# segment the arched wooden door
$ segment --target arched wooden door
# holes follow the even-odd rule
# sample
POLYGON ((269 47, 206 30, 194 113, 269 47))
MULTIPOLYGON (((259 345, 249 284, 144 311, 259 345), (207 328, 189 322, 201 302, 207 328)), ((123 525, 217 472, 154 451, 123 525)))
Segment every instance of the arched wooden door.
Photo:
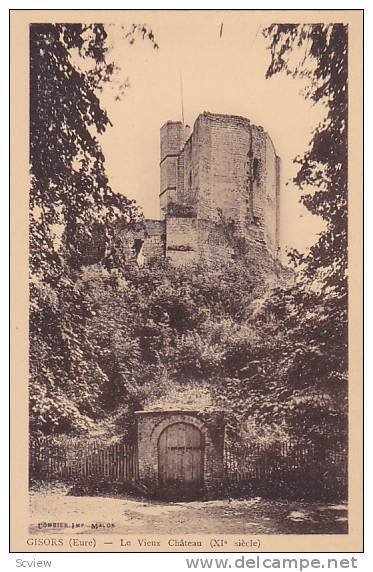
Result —
POLYGON ((196 497, 200 493, 203 480, 203 436, 200 430, 193 425, 182 422, 171 424, 159 436, 158 447, 159 483, 162 494, 170 498, 176 498, 183 499, 196 497))

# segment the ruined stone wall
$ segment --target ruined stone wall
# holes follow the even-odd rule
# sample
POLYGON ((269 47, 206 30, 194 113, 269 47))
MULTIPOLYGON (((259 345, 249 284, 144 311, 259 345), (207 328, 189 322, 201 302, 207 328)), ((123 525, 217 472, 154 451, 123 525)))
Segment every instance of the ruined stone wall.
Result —
POLYGON ((224 217, 232 219, 239 223, 244 223, 246 219, 246 184, 247 180, 246 169, 246 157, 250 144, 250 125, 248 121, 241 121, 223 116, 206 115, 205 120, 206 129, 210 132, 210 160, 208 176, 206 186, 211 197, 209 201, 204 201, 200 204, 199 217, 216 219, 218 208, 222 211, 224 217))
POLYGON ((161 127, 160 134, 160 159, 161 161, 167 156, 177 155, 180 151, 184 142, 184 128, 182 123, 178 122, 168 121, 161 127))
POLYGON ((226 220, 234 220, 240 236, 247 238, 254 251, 258 244, 261 251, 264 244, 275 258, 278 254, 280 214, 280 162, 270 138, 263 128, 251 124, 248 119, 237 116, 204 113, 198 116, 191 134, 180 122, 167 122, 161 129, 160 152, 160 199, 161 221, 146 221, 148 232, 142 248, 144 258, 166 254, 175 264, 190 263, 199 255, 208 260, 221 257, 228 258, 232 256, 232 248, 225 239, 221 231, 221 213, 226 220))
POLYGON ((160 196, 160 217, 163 221, 167 213, 167 209, 169 204, 176 201, 177 200, 176 187, 174 188, 167 188, 160 196))
POLYGON ((164 194, 164 192, 170 189, 174 189, 176 192, 177 184, 177 177, 178 169, 177 165, 178 161, 178 157, 166 157, 161 165, 160 184, 160 194, 164 194))
POLYGON ((207 262, 232 259, 234 250, 228 239, 221 225, 212 221, 203 219, 180 217, 167 217, 166 224, 166 256, 176 265, 180 265, 187 264, 200 258, 207 262))
POLYGON ((278 166, 277 159, 274 147, 270 137, 266 134, 266 143, 265 166, 264 172, 265 176, 263 188, 263 212, 262 216, 266 242, 267 246, 272 253, 276 255, 278 246, 277 240, 278 236, 278 213, 279 209, 278 200, 278 193, 277 189, 278 185, 278 166))
POLYGON ((168 122, 161 127, 160 138, 160 215, 162 219, 165 217, 168 203, 175 200, 176 196, 180 167, 179 162, 179 157, 180 151, 184 143, 184 127, 181 122, 168 122))
POLYGON ((264 238, 264 212, 266 207, 265 200, 266 172, 266 135, 262 128, 257 127, 253 125, 251 128, 252 141, 253 159, 253 169, 251 187, 252 185, 252 205, 254 221, 254 226, 258 228, 261 232, 259 234, 264 238))
POLYGON ((208 220, 198 220, 197 230, 198 234, 198 253, 201 258, 208 263, 212 263, 215 261, 225 260, 226 261, 231 260, 234 253, 234 250, 227 237, 221 225, 208 220))
POLYGON ((198 127, 198 122, 196 122, 193 132, 186 142, 180 154, 179 184, 177 190, 177 199, 182 204, 196 206, 196 213, 202 196, 200 186, 201 174, 203 171, 204 154, 208 151, 204 147, 200 131, 198 127))
POLYGON ((241 117, 203 113, 196 120, 192 134, 180 151, 176 187, 176 197, 172 199, 184 204, 194 204, 196 208, 196 215, 199 220, 219 221, 219 211, 228 219, 233 219, 241 229, 254 224, 261 232, 261 238, 265 240, 269 249, 275 255, 278 245, 279 203, 279 163, 271 140, 261 127, 251 125, 249 120, 241 117))
POLYGON ((125 227, 119 232, 116 241, 116 247, 121 250, 127 262, 137 264, 141 266, 148 260, 152 258, 165 256, 165 252, 166 230, 165 221, 147 219, 143 227, 136 229, 129 229, 125 227))
POLYGON ((184 149, 185 154, 184 159, 184 189, 188 191, 187 202, 194 202, 196 205, 196 215, 198 219, 208 218, 212 219, 216 217, 216 210, 213 201, 213 196, 211 191, 210 176, 211 146, 211 135, 207 125, 207 121, 205 115, 200 115, 195 122, 193 132, 184 149))
POLYGON ((176 265, 184 264, 190 262, 196 258, 198 241, 197 226, 197 222, 196 218, 178 217, 167 217, 166 226, 166 256, 170 258, 176 265))
POLYGON ((166 224, 166 245, 167 251, 179 249, 192 250, 197 250, 197 222, 195 218, 177 217, 168 217, 166 224))
POLYGON ((160 257, 165 255, 166 227, 164 221, 155 220, 147 219, 145 224, 144 243, 142 249, 142 254, 145 260, 151 258, 156 257, 160 257))

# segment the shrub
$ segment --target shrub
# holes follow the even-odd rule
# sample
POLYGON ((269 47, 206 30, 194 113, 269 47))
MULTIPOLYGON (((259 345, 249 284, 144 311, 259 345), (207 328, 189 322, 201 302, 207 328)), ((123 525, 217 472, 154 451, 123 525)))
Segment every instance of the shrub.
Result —
POLYGON ((196 210, 194 206, 181 203, 169 202, 167 208, 167 215, 171 217, 192 218, 196 216, 196 210))

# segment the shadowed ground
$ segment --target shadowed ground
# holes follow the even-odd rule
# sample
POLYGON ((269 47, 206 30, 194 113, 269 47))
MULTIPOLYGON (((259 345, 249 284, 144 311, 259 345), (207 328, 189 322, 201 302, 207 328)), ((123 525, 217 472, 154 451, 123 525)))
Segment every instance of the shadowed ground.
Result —
POLYGON ((347 506, 344 502, 340 504, 290 501, 276 501, 257 498, 251 499, 229 499, 206 501, 182 502, 165 502, 124 495, 113 497, 107 496, 73 496, 68 492, 71 487, 61 486, 45 488, 30 493, 30 533, 42 532, 71 533, 71 523, 83 524, 73 532, 92 532, 92 524, 102 523, 106 526, 95 531, 108 534, 107 525, 114 525, 110 529, 117 534, 137 534, 152 533, 163 534, 186 533, 269 534, 346 534, 348 530, 347 523, 347 506), (39 523, 68 523, 69 528, 40 528, 39 523))

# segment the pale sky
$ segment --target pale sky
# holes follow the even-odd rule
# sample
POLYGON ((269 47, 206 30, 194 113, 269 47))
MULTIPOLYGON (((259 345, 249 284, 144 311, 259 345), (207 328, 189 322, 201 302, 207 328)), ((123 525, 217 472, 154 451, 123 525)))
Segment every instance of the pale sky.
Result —
MULTIPOLYGON (((139 40, 131 47, 122 38, 121 21, 109 29, 113 47, 109 56, 122 68, 117 81, 122 81, 128 76, 130 85, 121 101, 115 101, 112 85, 105 91, 102 100, 113 125, 101 139, 104 154, 106 158, 106 168, 112 189, 138 201, 147 218, 159 218, 159 128, 168 120, 181 120, 181 100, 180 77, 182 77, 185 122, 192 126, 198 115, 204 111, 241 115, 262 126, 269 134, 282 161, 281 210, 281 227, 280 238, 283 252, 290 246, 303 250, 312 244, 322 227, 321 222, 298 204, 299 194, 291 183, 285 184, 297 173, 297 166, 293 164, 293 158, 306 150, 312 131, 322 117, 323 110, 314 106, 299 93, 302 86, 300 82, 284 75, 265 80, 265 74, 269 61, 269 53, 266 49, 266 41, 260 30, 271 22, 263 20, 263 13, 225 12, 148 12, 146 22, 153 31, 160 50, 154 50, 149 42, 139 40), (219 30, 223 22, 222 37, 219 30)), ((123 24, 127 27, 134 21, 125 20, 123 14, 123 24)), ((145 21, 140 13, 138 23, 145 21)))

